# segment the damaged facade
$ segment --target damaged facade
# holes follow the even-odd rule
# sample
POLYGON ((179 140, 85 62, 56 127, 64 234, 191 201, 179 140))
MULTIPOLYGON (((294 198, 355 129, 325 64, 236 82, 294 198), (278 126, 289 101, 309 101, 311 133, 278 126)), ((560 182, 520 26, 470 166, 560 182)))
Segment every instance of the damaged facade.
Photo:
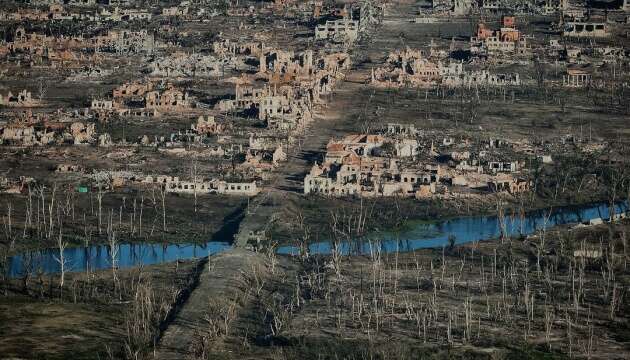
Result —
POLYGON ((443 85, 452 87, 473 86, 521 86, 521 80, 518 73, 510 74, 494 74, 486 70, 474 71, 465 71, 461 63, 452 63, 445 65, 440 62, 434 62, 425 57, 421 51, 407 49, 403 51, 397 51, 390 54, 384 67, 373 69, 370 81, 373 86, 393 88, 400 87, 412 87, 428 88, 443 85))
POLYGON ((357 21, 346 18, 338 20, 328 20, 325 24, 317 26, 315 30, 315 39, 318 40, 334 40, 333 41, 346 43, 347 42, 351 43, 357 40, 359 32, 359 25, 357 21))
POLYGON ((368 197, 381 196, 397 196, 421 198, 431 197, 468 196, 472 194, 508 193, 514 195, 529 191, 530 182, 525 174, 526 170, 520 161, 499 161, 500 154, 510 146, 495 139, 491 139, 475 149, 466 141, 458 144, 453 138, 443 138, 439 147, 435 147, 436 139, 428 139, 425 134, 416 130, 412 125, 389 124, 383 130, 383 135, 377 134, 350 135, 340 140, 329 140, 323 164, 314 164, 304 180, 304 193, 335 197, 352 196, 368 197))

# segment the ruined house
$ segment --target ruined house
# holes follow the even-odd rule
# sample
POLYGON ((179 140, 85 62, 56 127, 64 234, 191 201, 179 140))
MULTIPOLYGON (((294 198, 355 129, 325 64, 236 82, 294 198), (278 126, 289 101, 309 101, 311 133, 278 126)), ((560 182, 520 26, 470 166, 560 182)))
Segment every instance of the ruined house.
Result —
POLYGON ((133 30, 110 30, 107 35, 96 37, 92 39, 93 46, 101 51, 113 51, 117 53, 153 53, 156 46, 154 35, 145 30, 131 31, 133 30))
POLYGON ((491 12, 498 12, 498 11, 503 5, 503 1, 501 0, 483 0, 481 1, 481 5, 480 7, 484 10, 491 12))
POLYGON ((567 10, 569 7, 568 1, 566 0, 545 0, 543 7, 543 14, 547 15, 551 15, 567 10))
POLYGON ((146 83, 133 82, 129 83, 125 83, 114 89, 112 94, 115 99, 139 99, 144 98, 145 94, 153 89, 153 84, 149 82, 146 83))
POLYGON ((14 95, 11 91, 5 96, 0 95, 0 105, 10 107, 32 107, 40 105, 40 102, 37 100, 32 98, 32 93, 26 90, 23 90, 18 93, 14 95))
POLYGON ((439 83, 441 76, 440 65, 433 62, 424 57, 420 50, 412 50, 408 48, 407 49, 392 52, 388 57, 384 66, 372 70, 371 77, 371 83, 376 86, 383 87, 398 87, 402 86, 425 87, 433 86, 439 83))
POLYGON ((142 184, 157 184, 163 186, 167 192, 175 193, 196 194, 221 194, 239 196, 254 196, 261 191, 257 186, 255 181, 249 182, 241 182, 237 183, 218 180, 198 180, 186 181, 182 180, 178 177, 168 176, 160 175, 162 176, 146 176, 140 180, 142 184))
POLYGON ((162 58, 158 58, 149 63, 149 69, 152 76, 169 77, 217 77, 222 75, 227 71, 243 66, 242 63, 237 62, 235 58, 230 56, 225 56, 218 58, 211 55, 176 53, 168 57, 162 58))
POLYGON ((270 95, 262 99, 260 103, 259 119, 266 121, 269 128, 285 130, 291 130, 304 127, 307 122, 312 121, 312 116, 311 103, 304 96, 292 96, 288 94, 281 94, 279 95, 270 95))
POLYGON ((9 125, 2 128, 1 127, 2 141, 3 144, 19 144, 30 145, 35 144, 37 140, 34 127, 28 126, 9 125))
POLYGON ((285 85, 290 84, 296 84, 300 90, 293 93, 301 93, 306 95, 306 101, 315 103, 320 101, 320 96, 327 94, 331 91, 336 82, 344 77, 343 70, 348 69, 350 65, 350 59, 348 54, 344 53, 337 53, 327 54, 315 59, 311 50, 299 53, 288 52, 279 50, 270 50, 262 53, 259 60, 259 71, 257 76, 265 78, 271 84, 285 85))
POLYGON ((68 142, 77 145, 90 143, 94 141, 94 137, 96 133, 94 124, 86 124, 79 122, 46 122, 41 126, 35 127, 35 126, 17 123, 8 125, 0 128, 0 143, 20 146, 49 145, 56 143, 68 142))
MULTIPOLYGON (((304 194, 322 194, 326 196, 344 196, 353 195, 370 197, 375 196, 394 196, 423 197, 436 191, 436 184, 439 180, 439 167, 410 168, 400 169, 397 158, 381 157, 376 150, 385 144, 386 139, 380 135, 361 134, 347 136, 340 140, 333 140, 329 141, 323 165, 314 164, 311 170, 304 180, 304 194)), ((415 153, 417 146, 415 139, 394 140, 394 146, 401 145, 400 151, 396 150, 400 157, 410 156, 415 153)))
POLYGON ((477 1, 465 0, 433 0, 432 5, 433 13, 442 14, 452 14, 456 16, 463 16, 468 15, 475 11, 478 6, 477 1))
POLYGON ((152 107, 147 106, 143 107, 126 107, 126 101, 143 101, 152 87, 151 83, 147 84, 130 83, 124 84, 113 90, 113 99, 93 99, 91 103, 90 109, 99 120, 103 121, 107 121, 110 115, 115 113, 120 116, 154 118, 161 116, 160 109, 168 111, 169 106, 159 106, 157 99, 152 98, 152 107))
POLYGON ((325 162, 340 163, 344 158, 350 154, 354 154, 360 156, 370 156, 373 150, 383 145, 385 141, 384 137, 380 135, 362 134, 358 134, 354 135, 348 135, 339 140, 331 139, 327 145, 327 152, 325 158, 325 162))
POLYGON ((0 12, 0 20, 15 21, 22 21, 26 20, 35 21, 61 20, 67 18, 68 14, 66 13, 62 4, 50 4, 47 11, 45 10, 25 8, 20 8, 15 11, 9 12, 0 12))
POLYGON ((468 73, 449 74, 444 76, 442 83, 447 86, 455 86, 453 87, 465 86, 469 87, 478 85, 483 86, 517 86, 521 85, 520 75, 518 73, 506 74, 495 74, 491 73, 486 70, 476 71, 468 73))
POLYGON ((235 99, 221 100, 216 106, 217 109, 221 111, 231 111, 241 109, 249 109, 258 106, 262 98, 267 95, 269 91, 269 87, 258 88, 248 85, 242 85, 236 84, 235 89, 235 99))
POLYGON ((610 36, 608 29, 608 25, 604 22, 571 21, 573 22, 567 22, 563 31, 563 36, 570 37, 577 37, 581 38, 585 37, 592 38, 598 38, 610 36))
POLYGON ((476 9, 477 5, 478 4, 474 1, 470 0, 454 0, 453 5, 452 13, 456 16, 465 16, 470 14, 476 9))
POLYGON ((221 56, 230 55, 247 55, 255 57, 260 57, 263 53, 269 49, 263 42, 234 42, 228 39, 217 41, 214 42, 212 47, 214 53, 221 56))
POLYGON ((486 52, 492 54, 503 54, 526 55, 530 52, 525 38, 518 29, 515 28, 516 19, 512 16, 502 16, 502 27, 496 31, 489 28, 483 23, 479 23, 476 36, 471 38, 471 52, 478 53, 486 52))
POLYGON ((315 164, 305 178, 304 183, 304 194, 321 194, 325 196, 341 197, 352 195, 366 197, 385 196, 424 197, 436 191, 436 185, 439 180, 439 170, 417 169, 411 169, 399 170, 395 160, 391 159, 369 157, 365 158, 349 153, 339 164, 326 162, 321 165, 315 164))
POLYGON ((524 168, 524 162, 511 159, 504 151, 512 149, 512 144, 506 140, 492 138, 473 145, 468 138, 457 142, 453 136, 444 136, 440 142, 436 137, 441 135, 416 131, 412 125, 388 124, 384 131, 388 136, 367 134, 350 135, 338 140, 331 139, 327 145, 323 163, 314 165, 304 180, 304 194, 318 194, 337 197, 350 195, 363 197, 386 196, 400 196, 417 198, 463 196, 492 192, 508 192, 514 194, 529 190, 529 182, 521 181, 520 176, 524 168), (480 145, 486 150, 478 151, 480 145))
POLYGON ((315 40, 330 40, 344 43, 348 42, 352 43, 358 38, 359 30, 359 26, 358 21, 352 20, 348 18, 337 20, 328 20, 324 25, 318 25, 315 29, 315 40))
POLYGON ((70 133, 72 137, 73 142, 75 145, 82 144, 86 144, 94 142, 94 137, 96 134, 95 125, 94 123, 86 124, 79 122, 74 122, 70 127, 70 133))
POLYGON ((260 149, 256 149, 250 148, 246 153, 244 162, 239 167, 252 170, 256 173, 260 173, 272 170, 278 166, 282 162, 286 161, 287 156, 282 146, 277 146, 274 150, 260 149))
POLYGON ((397 135, 408 136, 415 136, 418 132, 414 124, 404 124, 392 123, 388 123, 385 130, 387 134, 393 136, 397 135))
POLYGON ((117 114, 120 116, 132 117, 151 118, 157 118, 161 116, 161 113, 157 109, 137 108, 123 108, 117 110, 117 114))
POLYGON ((152 16, 152 13, 146 10, 138 9, 122 9, 117 6, 111 11, 105 8, 101 10, 100 16, 105 20, 118 22, 119 21, 126 21, 151 20, 152 16))
POLYGON ((107 69, 103 69, 99 67, 95 66, 85 66, 78 70, 73 71, 72 75, 71 75, 65 80, 70 81, 82 81, 99 80, 107 76, 111 75, 114 71, 107 69))
POLYGON ((209 135, 222 133, 225 129, 225 126, 216 122, 214 116, 208 116, 206 118, 202 115, 197 119, 197 123, 191 125, 191 129, 195 132, 199 134, 205 134, 209 135))
POLYGON ((525 192, 529 191, 530 187, 530 182, 526 180, 518 178, 508 177, 503 176, 494 178, 488 182, 488 187, 491 192, 507 192, 511 194, 516 194, 525 192))
POLYGON ((173 88, 169 88, 163 91, 150 91, 145 94, 145 107, 148 109, 153 109, 161 111, 176 111, 188 109, 192 108, 191 100, 187 93, 181 91, 173 88))
POLYGON ((98 146, 103 147, 105 147, 113 145, 112 139, 110 134, 106 133, 98 136, 98 146))
POLYGON ((313 53, 310 49, 302 53, 296 54, 290 51, 275 50, 271 50, 262 54, 259 59, 259 73, 268 75, 269 81, 273 81, 277 82, 281 77, 284 82, 292 81, 299 77, 309 77, 313 75, 314 69, 313 53))
POLYGON ((464 71, 461 63, 451 63, 445 66, 441 62, 435 63, 424 57, 421 51, 406 49, 407 50, 391 52, 384 67, 372 68, 371 84, 380 87, 420 87, 424 88, 442 85, 453 87, 472 86, 517 86, 521 84, 519 73, 507 74, 494 74, 485 70, 468 72, 464 71))
POLYGON ((301 127, 312 118, 311 108, 312 104, 307 94, 291 86, 266 86, 262 88, 255 88, 251 86, 236 85, 236 98, 233 100, 223 100, 218 103, 216 107, 222 111, 245 110, 255 110, 258 114, 258 119, 268 121, 271 127, 284 127, 285 124, 288 128, 301 127))
POLYGON ((430 3, 432 3, 432 9, 436 12, 444 12, 451 11, 453 8, 453 0, 434 0, 430 3))
POLYGON ((394 147, 394 155, 400 158, 407 157, 413 157, 418 155, 418 151, 419 145, 418 141, 415 139, 405 139, 401 139, 394 141, 393 145, 394 147))
POLYGON ((31 177, 19 176, 21 177, 15 178, 0 177, 0 193, 9 194, 18 194, 27 192, 30 185, 35 184, 36 180, 31 177))
POLYGON ((65 0, 65 3, 70 6, 82 6, 89 7, 96 6, 97 4, 97 0, 65 0))
POLYGON ((162 15, 165 16, 187 16, 189 12, 189 8, 186 6, 174 6, 172 7, 163 8, 162 11, 162 15))
POLYGON ((29 2, 34 5, 61 5, 65 4, 71 6, 94 6, 97 4, 97 0, 30 0, 29 2))
POLYGON ((487 165, 489 171, 493 173, 501 172, 505 172, 509 173, 516 172, 521 169, 521 164, 516 161, 490 161, 487 165))
POLYGON ((115 109, 116 107, 114 101, 110 100, 97 99, 93 99, 91 102, 90 110, 101 111, 110 111, 115 109))

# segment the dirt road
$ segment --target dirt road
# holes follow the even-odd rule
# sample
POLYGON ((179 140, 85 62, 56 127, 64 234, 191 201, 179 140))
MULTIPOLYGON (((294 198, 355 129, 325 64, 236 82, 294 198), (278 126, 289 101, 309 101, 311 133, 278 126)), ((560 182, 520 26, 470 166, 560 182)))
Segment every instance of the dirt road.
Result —
POLYGON ((227 252, 209 258, 208 262, 200 274, 198 285, 187 300, 179 309, 173 321, 164 332, 157 348, 155 358, 163 360, 171 359, 176 360, 188 358, 190 353, 194 353, 200 339, 200 335, 207 331, 208 325, 205 317, 208 312, 211 299, 230 299, 242 284, 242 274, 251 271, 252 266, 262 265, 262 255, 242 249, 234 249, 227 252))

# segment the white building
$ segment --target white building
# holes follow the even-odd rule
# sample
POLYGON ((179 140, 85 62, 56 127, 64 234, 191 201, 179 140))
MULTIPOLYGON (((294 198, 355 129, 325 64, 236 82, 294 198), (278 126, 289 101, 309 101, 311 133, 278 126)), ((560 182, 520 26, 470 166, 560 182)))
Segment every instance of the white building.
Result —
POLYGON ((572 88, 586 87, 590 85, 592 81, 592 76, 590 72, 580 69, 568 69, 567 74, 563 76, 563 85, 566 87, 574 87, 572 88))
POLYGON ((564 30, 563 35, 569 37, 606 37, 610 35, 608 31, 606 23, 602 22, 568 22, 564 30))
POLYGON ((339 19, 341 20, 327 21, 326 24, 317 26, 315 30, 315 40, 325 40, 329 39, 341 42, 347 41, 354 42, 358 37, 358 33, 359 25, 357 21, 346 19, 339 19))

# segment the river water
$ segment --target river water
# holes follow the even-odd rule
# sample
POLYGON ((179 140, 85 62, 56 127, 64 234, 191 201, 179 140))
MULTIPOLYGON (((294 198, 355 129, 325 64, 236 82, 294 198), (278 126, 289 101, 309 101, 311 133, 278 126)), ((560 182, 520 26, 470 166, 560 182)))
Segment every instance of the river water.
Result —
MULTIPOLYGON (((357 243, 344 242, 340 244, 339 251, 345 255, 350 253, 368 255, 378 247, 381 252, 410 251, 426 248, 439 248, 449 245, 450 239, 454 240, 455 244, 460 244, 497 238, 501 236, 501 223, 498 216, 474 216, 456 218, 434 223, 420 223, 400 232, 383 232, 371 235, 364 241, 357 243)), ((531 235, 544 228, 549 228, 560 225, 576 223, 586 223, 595 219, 609 219, 609 205, 601 203, 592 205, 564 207, 527 212, 522 220, 519 216, 505 215, 503 219, 503 227, 507 236, 531 235)), ((321 242, 309 245, 309 251, 313 254, 331 254, 331 242, 321 242)), ((279 248, 278 253, 287 254, 298 254, 297 247, 288 246, 279 248)), ((615 214, 625 213, 628 208, 627 202, 616 204, 615 214)))
MULTIPOLYGON (((541 229, 565 224, 589 222, 594 219, 606 219, 610 217, 608 204, 595 204, 591 205, 565 207, 527 212, 523 218, 506 215, 500 223, 498 216, 483 216, 463 217, 430 223, 412 223, 405 230, 398 232, 377 232, 360 242, 345 242, 340 244, 339 248, 342 254, 369 254, 378 246, 382 252, 409 251, 426 248, 439 248, 449 245, 451 239, 457 244, 498 238, 501 234, 501 222, 508 236, 529 235, 541 229)), ((202 257, 219 253, 232 247, 228 242, 210 241, 204 244, 120 244, 115 262, 120 269, 202 257)), ((59 253, 55 248, 21 254, 9 258, 7 271, 10 277, 20 277, 29 269, 35 273, 39 271, 48 274, 60 272, 59 253)), ((110 247, 106 244, 80 248, 69 248, 64 251, 67 271, 80 271, 106 269, 112 267, 110 247)), ((331 254, 331 242, 318 242, 309 245, 310 254, 331 254)), ((297 254, 299 250, 291 245, 278 248, 278 254, 297 254)), ((629 205, 624 202, 616 205, 616 214, 627 211, 629 205)))

